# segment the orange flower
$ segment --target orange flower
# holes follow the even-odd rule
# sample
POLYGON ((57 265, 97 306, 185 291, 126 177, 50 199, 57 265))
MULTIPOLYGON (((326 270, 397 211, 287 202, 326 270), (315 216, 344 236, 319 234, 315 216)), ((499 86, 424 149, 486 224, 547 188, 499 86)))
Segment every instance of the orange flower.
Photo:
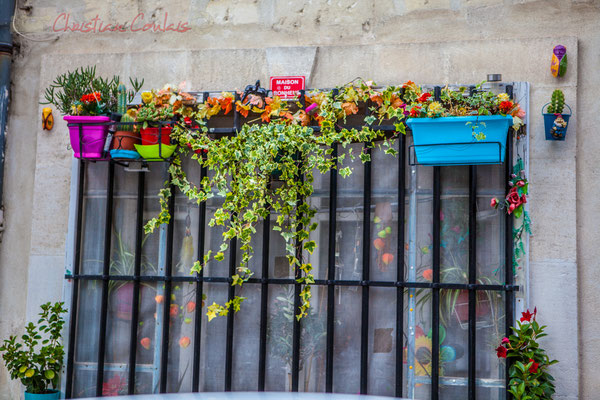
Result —
POLYGON ((425 280, 432 281, 433 279, 433 270, 431 269, 427 269, 423 271, 422 275, 425 280))
POLYGON ((159 295, 155 296, 155 302, 158 304, 162 304, 164 301, 164 296, 162 295, 159 295))
POLYGON ((358 106, 353 102, 346 102, 342 104, 342 108, 344 111, 346 115, 357 114, 358 110, 358 106))

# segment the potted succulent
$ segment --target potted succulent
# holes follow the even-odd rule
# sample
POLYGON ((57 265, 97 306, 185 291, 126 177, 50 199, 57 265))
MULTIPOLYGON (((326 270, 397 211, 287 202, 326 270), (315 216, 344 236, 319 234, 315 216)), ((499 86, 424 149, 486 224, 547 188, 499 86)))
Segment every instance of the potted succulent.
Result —
POLYGON ((140 134, 137 128, 134 124, 135 120, 135 110, 127 110, 127 96, 125 87, 122 83, 118 88, 118 103, 117 114, 123 124, 118 126, 118 130, 114 133, 112 141, 110 153, 112 158, 127 158, 136 159, 140 157, 135 148, 135 144, 140 144, 141 142, 140 134))
POLYGON ((552 140, 565 141, 567 130, 569 120, 572 113, 571 109, 564 101, 564 93, 559 89, 555 89, 552 94, 550 103, 545 104, 542 111, 544 119, 544 123, 546 140, 552 140), (568 114, 563 113, 565 105, 569 110, 568 114), (546 108, 546 113, 543 112, 544 108, 546 108))
MULTIPOLYGON (((44 92, 45 101, 40 104, 52 104, 60 110, 68 124, 71 144, 76 158, 102 158, 108 129, 109 114, 117 110, 117 93, 120 80, 118 76, 108 79, 96 76, 96 71, 95 67, 78 68, 74 71, 59 75, 44 92)), ((135 92, 139 90, 144 82, 129 79, 134 90, 128 92, 129 100, 133 99, 135 92)))
POLYGON ((54 304, 48 303, 42 305, 37 324, 30 322, 25 328, 25 333, 21 336, 22 342, 17 342, 17 336, 11 336, 3 342, 0 351, 12 379, 20 379, 25 388, 25 400, 51 400, 60 398, 60 392, 56 390, 63 361, 64 349, 60 341, 64 322, 61 314, 65 313, 64 303, 59 302, 54 304))
POLYGON ((434 99, 432 93, 425 92, 411 81, 404 84, 405 114, 409 117, 405 123, 412 129, 415 153, 418 163, 425 165, 469 165, 503 163, 505 154, 505 146, 508 130, 511 125, 517 129, 522 123, 521 119, 525 112, 504 93, 498 94, 481 90, 481 84, 476 86, 470 95, 464 87, 454 92, 447 87, 442 89, 439 99, 434 99))

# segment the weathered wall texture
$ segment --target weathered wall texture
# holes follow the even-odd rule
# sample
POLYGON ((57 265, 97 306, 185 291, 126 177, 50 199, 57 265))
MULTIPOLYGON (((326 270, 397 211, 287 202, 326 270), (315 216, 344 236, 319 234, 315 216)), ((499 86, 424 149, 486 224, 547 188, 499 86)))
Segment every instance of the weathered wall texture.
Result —
MULTIPOLYGON (((100 74, 146 77, 146 88, 187 80, 193 88, 208 90, 241 88, 258 78, 266 82, 270 74, 307 74, 309 87, 330 87, 360 76, 384 84, 397 84, 409 79, 421 83, 480 82, 487 73, 502 73, 505 81, 527 81, 531 83, 530 163, 531 206, 534 229, 530 252, 531 304, 537 306, 551 336, 545 345, 562 364, 553 371, 558 381, 558 399, 596 399, 600 384, 596 366, 600 360, 600 321, 594 312, 600 307, 598 259, 600 255, 599 169, 595 155, 600 148, 598 102, 600 77, 597 72, 600 55, 600 1, 457 0, 297 1, 236 1, 230 0, 124 1, 114 2, 82 1, 18 0, 16 27, 33 39, 56 39, 39 43, 14 35, 19 47, 15 53, 5 180, 6 231, 0 249, 0 338, 19 330, 41 302, 61 298, 64 268, 71 168, 66 126, 56 111, 57 125, 51 133, 42 131, 39 121, 41 92, 57 73, 82 65, 97 64, 100 74), (162 23, 166 12, 170 22, 188 21, 192 29, 185 33, 52 33, 52 25, 61 12, 70 12, 72 21, 80 22, 99 16, 105 21, 124 23, 143 11, 146 23, 152 16, 162 23), (575 115, 565 143, 545 142, 540 109, 557 86, 563 89, 575 115), (556 80, 549 75, 550 50, 557 44, 567 45, 570 63, 566 78, 556 80)), ((5 369, 0 371, 1 399, 19 398, 21 389, 16 383, 8 384, 5 369)))

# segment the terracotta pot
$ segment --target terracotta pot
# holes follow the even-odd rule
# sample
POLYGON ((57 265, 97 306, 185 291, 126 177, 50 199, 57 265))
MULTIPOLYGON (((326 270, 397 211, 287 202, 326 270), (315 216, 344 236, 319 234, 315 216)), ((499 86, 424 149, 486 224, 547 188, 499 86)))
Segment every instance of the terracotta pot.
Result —
MULTIPOLYGON (((159 127, 149 127, 140 129, 142 145, 153 145, 158 144, 159 140, 159 127)), ((162 144, 170 145, 170 135, 173 128, 166 126, 162 126, 160 133, 162 144)))
MULTIPOLYGON (((464 323, 468 322, 469 316, 469 292, 466 290, 461 290, 456 300, 455 309, 457 317, 460 323, 464 323)), ((490 313, 491 309, 489 300, 486 294, 481 291, 477 291, 476 314, 476 318, 480 318, 490 313)))
POLYGON ((141 144, 141 136, 139 132, 125 131, 118 131, 114 133, 112 142, 110 150, 125 150, 136 151, 134 144, 141 144))

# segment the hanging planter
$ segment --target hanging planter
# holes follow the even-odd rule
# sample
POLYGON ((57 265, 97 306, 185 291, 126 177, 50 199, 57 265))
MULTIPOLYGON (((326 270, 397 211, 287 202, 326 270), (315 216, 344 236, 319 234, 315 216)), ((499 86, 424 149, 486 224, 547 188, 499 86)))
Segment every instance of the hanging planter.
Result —
POLYGON ((509 115, 445 117, 435 118, 408 118, 407 125, 411 128, 413 133, 414 149, 418 163, 422 165, 460 165, 499 164, 504 162, 506 141, 509 127, 514 119, 509 115))
POLYGON ((542 107, 542 112, 544 119, 544 123, 546 140, 550 140, 565 141, 568 124, 572 111, 568 105, 564 103, 564 93, 558 89, 552 93, 551 101, 542 107), (563 111, 565 106, 569 109, 569 113, 565 114, 563 111), (547 112, 543 112, 545 108, 547 112))
POLYGON ((100 125, 99 123, 109 122, 110 118, 106 116, 77 116, 65 115, 64 120, 68 122, 71 146, 74 152, 75 158, 102 158, 104 146, 108 132, 108 125, 100 125), (94 124, 92 125, 84 125, 86 124, 94 124))

